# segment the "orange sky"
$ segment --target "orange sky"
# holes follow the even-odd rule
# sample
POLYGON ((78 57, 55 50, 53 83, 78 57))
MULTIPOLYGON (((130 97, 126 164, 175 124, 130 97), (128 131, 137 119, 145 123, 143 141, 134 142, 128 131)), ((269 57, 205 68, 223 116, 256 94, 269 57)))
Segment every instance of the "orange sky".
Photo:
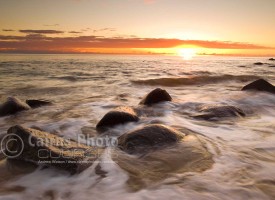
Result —
POLYGON ((184 51, 180 50, 190 48, 197 54, 271 56, 275 56, 275 29, 274 25, 275 13, 275 1, 271 0, 233 0, 229 1, 215 0, 101 0, 49 0, 45 1, 29 0, 20 1, 14 0, 0 0, 0 52, 7 53, 121 53, 148 54, 154 53, 177 54, 184 51))

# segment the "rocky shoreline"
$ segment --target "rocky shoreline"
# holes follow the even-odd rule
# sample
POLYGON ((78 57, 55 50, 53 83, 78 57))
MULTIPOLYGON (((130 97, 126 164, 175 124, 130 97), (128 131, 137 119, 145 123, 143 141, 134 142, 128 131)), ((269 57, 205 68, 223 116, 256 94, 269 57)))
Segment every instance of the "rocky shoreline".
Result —
MULTIPOLYGON (((20 160, 34 163, 38 165, 53 166, 74 173, 79 173, 94 163, 99 158, 105 147, 89 146, 65 139, 59 136, 36 129, 22 127, 17 125, 10 128, 7 133, 5 139, 9 139, 14 142, 8 144, 9 151, 5 151, 5 155, 10 159, 20 160)), ((177 144, 181 143, 191 134, 187 134, 161 124, 146 125, 142 128, 125 133, 118 138, 118 145, 113 151, 123 151, 129 154, 150 155, 157 151, 165 149, 177 144)), ((96 126, 99 134, 103 134, 117 125, 131 122, 136 123, 140 118, 139 113, 136 109, 128 107, 119 107, 105 114, 96 126)), ((246 113, 240 108, 230 105, 204 105, 197 108, 198 115, 190 116, 196 119, 209 121, 235 117, 245 117, 246 113)), ((0 115, 4 116, 13 114, 42 106, 51 106, 53 103, 46 100, 26 100, 26 103, 14 97, 10 97, 0 107, 0 115)), ((155 104, 167 101, 172 101, 172 98, 168 92, 158 87, 145 96, 140 102, 140 106, 151 107, 155 104)), ((275 94, 275 87, 263 79, 259 79, 243 87, 242 90, 266 92, 275 94)), ((211 161, 211 156, 208 157, 211 161)))

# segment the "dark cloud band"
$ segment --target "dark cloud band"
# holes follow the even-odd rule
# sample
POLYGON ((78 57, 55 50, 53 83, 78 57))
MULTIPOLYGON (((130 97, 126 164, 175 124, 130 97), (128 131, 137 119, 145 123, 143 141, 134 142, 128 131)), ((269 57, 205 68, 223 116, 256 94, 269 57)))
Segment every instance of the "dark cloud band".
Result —
POLYGON ((28 33, 44 34, 59 34, 64 33, 63 31, 55 30, 32 30, 28 29, 26 30, 20 30, 18 31, 22 33, 26 33, 30 34, 28 33))
POLYGON ((35 31, 35 33, 32 29, 31 34, 24 36, 12 36, 0 35, 0 44, 1 48, 0 52, 6 49, 11 49, 16 50, 22 52, 26 51, 27 52, 31 51, 33 52, 53 50, 53 49, 57 52, 65 52, 63 51, 72 52, 76 49, 115 48, 171 48, 186 45, 190 46, 194 46, 203 48, 222 49, 274 49, 274 48, 258 45, 247 43, 243 43, 223 41, 192 40, 169 39, 165 38, 144 38, 118 37, 114 37, 88 36, 55 37, 45 36, 45 32, 35 31))
POLYGON ((15 30, 11 29, 2 29, 2 31, 7 32, 13 32, 15 30))

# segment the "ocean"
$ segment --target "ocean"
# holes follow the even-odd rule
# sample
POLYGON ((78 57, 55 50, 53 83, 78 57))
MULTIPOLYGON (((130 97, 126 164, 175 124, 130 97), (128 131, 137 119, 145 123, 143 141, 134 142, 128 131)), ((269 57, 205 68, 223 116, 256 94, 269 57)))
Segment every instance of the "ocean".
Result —
POLYGON ((181 164, 186 157, 185 152, 172 149, 158 153, 159 158, 148 159, 143 164, 139 163, 140 158, 132 156, 120 163, 112 159, 112 148, 106 148, 100 159, 102 173, 98 173, 96 163, 81 173, 75 175, 53 168, 34 167, 17 163, 8 166, 5 159, 0 161, 0 199, 92 199, 198 199, 202 200, 207 199, 239 200, 244 199, 256 200, 275 199, 275 95, 263 92, 241 91, 243 86, 262 77, 275 85, 275 61, 269 61, 267 57, 243 57, 197 56, 187 61, 178 56, 146 55, 57 55, 28 55, 0 54, 0 99, 3 103, 7 97, 13 96, 22 100, 31 99, 45 99, 51 101, 53 105, 39 108, 0 118, 0 134, 4 135, 9 127, 18 124, 28 127, 37 127, 45 131, 76 140, 78 134, 88 133, 94 137, 101 137, 95 128, 96 124, 108 111, 119 106, 142 107, 138 104, 147 93, 156 88, 165 89, 172 97, 173 101, 158 104, 147 109, 142 115, 140 122, 118 125, 112 129, 114 136, 119 136, 126 132, 151 123, 160 123, 182 131, 189 131, 202 141, 206 150, 213 158, 213 164, 204 170, 198 170, 205 165, 204 160, 195 165, 181 164), (246 117, 227 118, 215 121, 198 120, 192 117, 196 112, 196 106, 217 104, 237 106, 246 113, 246 117), (124 166, 129 160, 141 164, 134 170, 149 170, 135 179, 131 178, 135 172, 124 166), (254 62, 262 62, 262 65, 255 65, 254 62))

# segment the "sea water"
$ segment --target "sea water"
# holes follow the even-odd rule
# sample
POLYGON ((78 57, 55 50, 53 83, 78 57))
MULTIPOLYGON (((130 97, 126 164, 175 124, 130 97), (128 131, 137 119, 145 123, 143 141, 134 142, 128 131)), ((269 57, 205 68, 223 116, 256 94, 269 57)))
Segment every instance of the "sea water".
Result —
MULTIPOLYGON (((79 134, 88 134, 96 138, 99 134, 95 128, 96 123, 109 111, 118 106, 128 106, 137 108, 142 97, 152 90, 158 87, 165 89, 172 96, 173 101, 156 105, 149 109, 150 114, 143 115, 139 123, 130 123, 113 127, 114 136, 119 136, 126 132, 156 121, 183 131, 188 130, 204 141, 205 148, 213 157, 213 164, 207 170, 181 172, 172 170, 163 172, 165 176, 153 181, 146 181, 147 177, 141 178, 144 184, 134 190, 129 182, 132 173, 114 162, 109 146, 100 157, 101 169, 105 174, 97 173, 98 162, 81 173, 74 175, 52 168, 33 168, 29 166, 24 166, 19 163, 10 167, 3 164, 5 160, 1 160, 0 175, 0 199, 150 199, 220 199, 227 200, 256 199, 275 199, 275 95, 262 92, 250 92, 240 91, 243 86, 259 78, 264 78, 275 85, 275 74, 274 61, 270 61, 265 57, 234 57, 198 56, 186 61, 178 56, 171 56, 103 55, 17 55, 1 54, 0 59, 0 99, 3 103, 7 97, 14 96, 22 100, 29 99, 44 99, 52 101, 53 105, 22 112, 15 115, 0 118, 0 134, 4 135, 9 127, 18 124, 28 127, 37 127, 48 132, 72 139, 77 140, 79 134), (196 112, 195 106, 206 104, 222 104, 237 106, 247 113, 246 117, 234 118, 228 118, 217 121, 209 121, 197 120, 192 117, 196 112), (262 62, 264 65, 254 65, 255 62, 262 62)), ((179 165, 178 157, 185 157, 185 152, 171 150, 159 155, 161 157, 177 156, 171 166, 179 165)), ((149 161, 145 166, 151 166, 149 161)))

